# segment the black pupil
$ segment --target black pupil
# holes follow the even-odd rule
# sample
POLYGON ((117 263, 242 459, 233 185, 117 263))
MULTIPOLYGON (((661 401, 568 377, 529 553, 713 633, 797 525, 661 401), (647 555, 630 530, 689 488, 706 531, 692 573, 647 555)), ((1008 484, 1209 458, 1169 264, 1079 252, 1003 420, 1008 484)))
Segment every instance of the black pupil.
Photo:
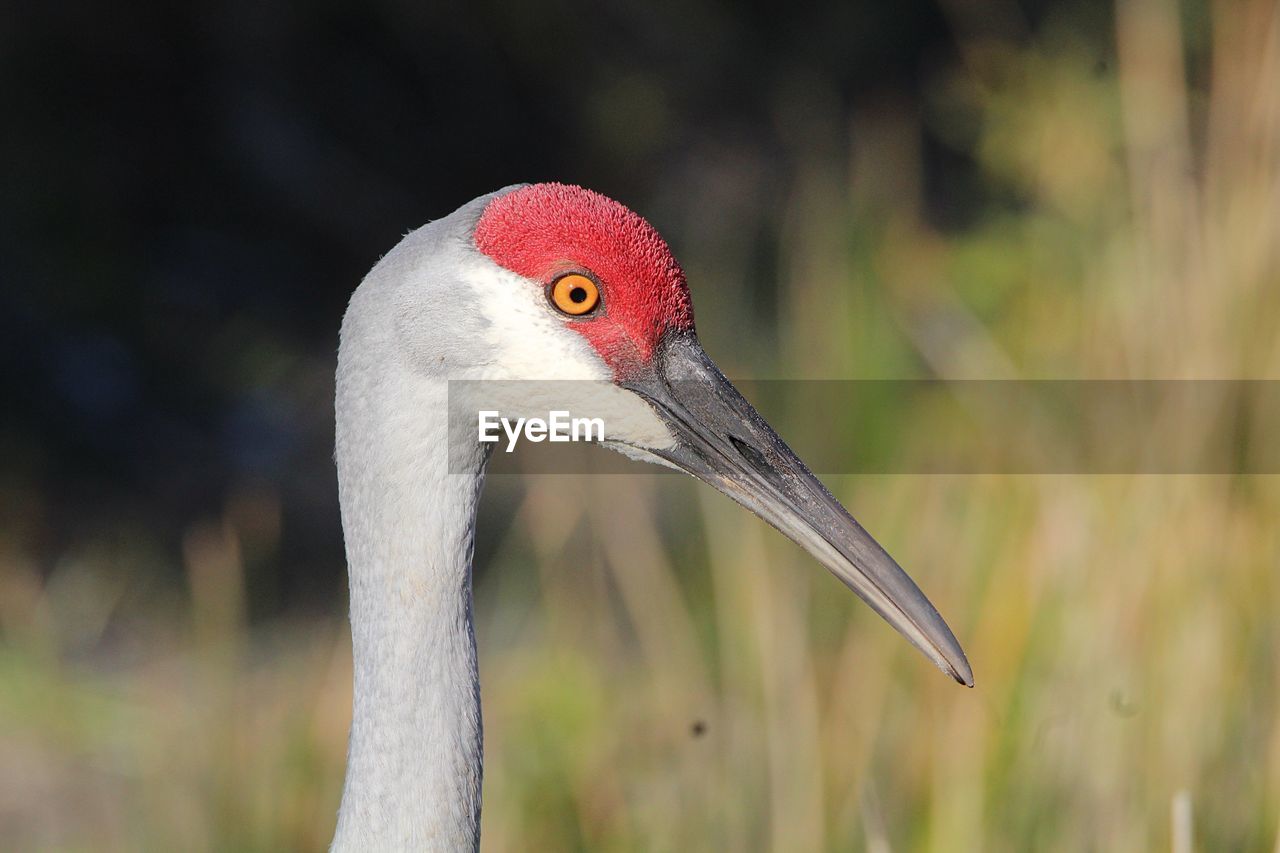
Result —
POLYGON ((588 295, 584 287, 575 287, 570 291, 569 296, 570 300, 575 303, 581 303, 586 301, 588 295))

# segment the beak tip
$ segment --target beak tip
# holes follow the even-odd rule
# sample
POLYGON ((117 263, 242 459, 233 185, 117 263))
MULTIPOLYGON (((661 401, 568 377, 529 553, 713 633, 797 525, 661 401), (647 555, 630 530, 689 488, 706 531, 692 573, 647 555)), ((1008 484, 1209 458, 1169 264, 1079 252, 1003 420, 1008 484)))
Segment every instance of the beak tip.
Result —
POLYGON ((967 659, 961 657, 958 662, 954 663, 949 662, 945 670, 958 684, 970 688, 975 687, 975 682, 971 667, 968 663, 967 659))

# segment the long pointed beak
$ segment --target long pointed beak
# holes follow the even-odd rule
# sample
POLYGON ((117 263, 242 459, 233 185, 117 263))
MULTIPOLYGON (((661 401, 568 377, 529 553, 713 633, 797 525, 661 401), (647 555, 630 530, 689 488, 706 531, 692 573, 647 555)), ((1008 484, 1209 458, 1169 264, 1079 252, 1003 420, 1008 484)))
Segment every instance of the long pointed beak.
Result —
POLYGON ((653 372, 620 382, 621 386, 643 397, 666 422, 678 441, 675 447, 647 451, 713 486, 775 527, 810 553, 947 674, 963 685, 974 686, 972 671, 964 653, 949 627, 913 581, 830 493, 709 359, 692 334, 669 337, 655 356, 653 372))

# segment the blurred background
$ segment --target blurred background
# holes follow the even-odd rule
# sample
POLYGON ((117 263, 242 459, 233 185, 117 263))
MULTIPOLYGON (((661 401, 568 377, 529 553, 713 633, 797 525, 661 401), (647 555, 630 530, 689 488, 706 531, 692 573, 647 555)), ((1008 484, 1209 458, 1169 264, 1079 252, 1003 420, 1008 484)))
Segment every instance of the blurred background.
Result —
MULTIPOLYGON (((731 377, 769 379, 1280 379, 1280 8, 1274 0, 970 0, 730 4, 274 3, 70 2, 7 8, 0 34, 0 314, 0 846, 7 850, 322 850, 332 835, 342 776, 351 687, 344 562, 331 454, 336 333, 347 298, 366 270, 406 232, 481 194, 518 180, 578 182, 624 201, 658 226, 687 268, 703 343, 731 377)), ((827 483, 927 591, 966 646, 979 686, 958 690, 789 542, 703 486, 639 468, 623 476, 520 475, 518 461, 488 483, 477 544, 476 597, 486 729, 486 850, 1274 850, 1280 818, 1279 480, 1261 475, 841 475, 827 483)), ((910 471, 916 424, 874 421, 846 430, 834 399, 820 422, 784 403, 765 412, 801 454, 856 455, 887 435, 910 471)), ((1169 431, 1211 430, 1220 413, 1200 407, 1165 417, 1169 431)))

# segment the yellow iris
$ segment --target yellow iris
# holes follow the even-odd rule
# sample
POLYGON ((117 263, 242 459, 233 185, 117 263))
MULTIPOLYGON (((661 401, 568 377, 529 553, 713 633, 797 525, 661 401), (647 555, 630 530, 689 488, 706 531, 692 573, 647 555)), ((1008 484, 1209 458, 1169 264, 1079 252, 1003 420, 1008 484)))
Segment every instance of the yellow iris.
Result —
POLYGON ((587 276, 577 273, 569 273, 557 279, 552 286, 550 297, 556 308, 566 314, 577 316, 585 314, 593 310, 598 306, 600 299, 599 289, 596 283, 587 276))

